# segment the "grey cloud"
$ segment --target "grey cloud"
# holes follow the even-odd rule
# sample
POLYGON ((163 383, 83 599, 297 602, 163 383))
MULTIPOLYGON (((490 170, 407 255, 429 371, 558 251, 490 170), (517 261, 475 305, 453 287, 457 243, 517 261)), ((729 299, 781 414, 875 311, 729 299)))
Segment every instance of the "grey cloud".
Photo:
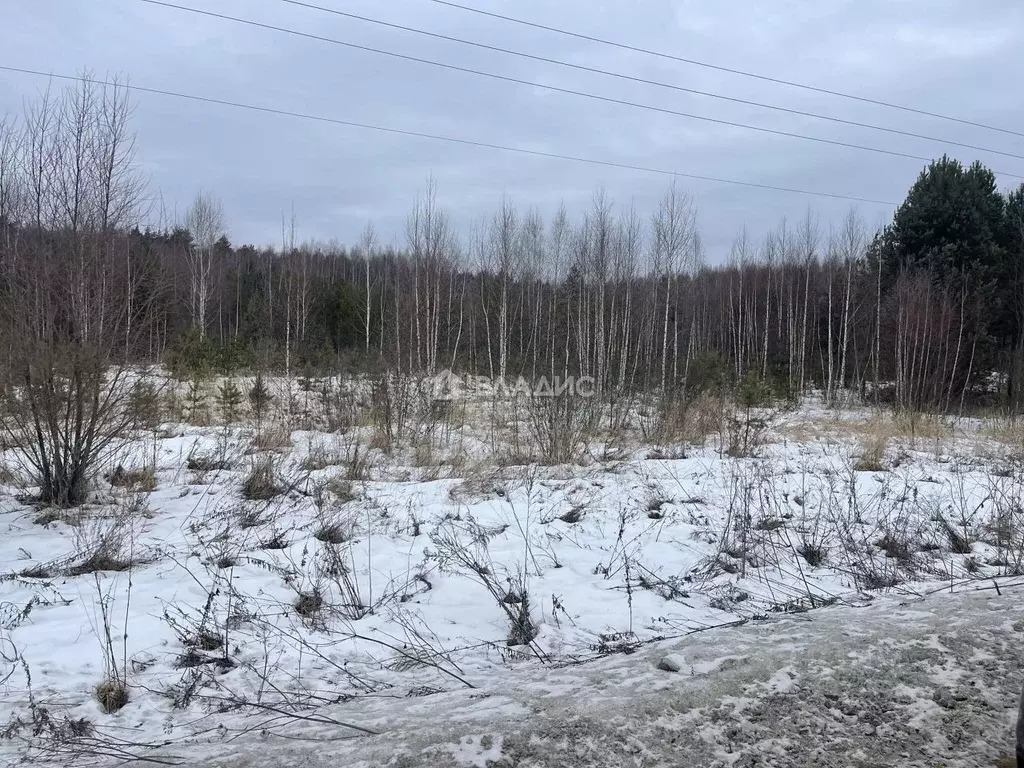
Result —
MULTIPOLYGON (((83 69, 126 73, 135 84, 413 130, 723 178, 899 201, 923 163, 717 126, 443 70, 125 0, 101 3, 15 3, 0 34, 0 64, 71 73, 83 69)), ((581 213, 599 185, 615 200, 649 213, 668 183, 666 177, 439 143, 141 94, 136 115, 140 158, 169 210, 182 211, 201 187, 222 197, 234 242, 278 243, 282 212, 296 206, 301 237, 355 241, 369 218, 386 242, 401 240, 404 216, 429 173, 437 179, 440 197, 462 229, 492 210, 502 194, 550 215, 562 200, 572 212, 581 213)), ((1024 70, 1024 11, 1017 0, 995 0, 982 5, 954 0, 803 2, 609 2, 488 2, 489 9, 684 56, 1019 129, 1024 125, 1024 105, 1016 98, 1018 74, 1024 70)), ((272 0, 182 0, 185 4, 500 74, 727 119, 929 156, 949 154, 1024 174, 1024 162, 575 72, 331 16, 272 0)), ((418 0, 387 2, 319 0, 320 4, 456 36, 696 88, 1024 153, 1024 139, 786 88, 519 27, 418 0)), ((741 226, 757 236, 784 216, 799 220, 810 203, 826 225, 844 215, 848 203, 683 179, 699 206, 701 230, 711 259, 722 259, 741 226)), ((0 112, 19 112, 23 99, 46 85, 35 78, 0 73, 0 112)), ((891 213, 885 206, 859 205, 870 225, 891 213)))

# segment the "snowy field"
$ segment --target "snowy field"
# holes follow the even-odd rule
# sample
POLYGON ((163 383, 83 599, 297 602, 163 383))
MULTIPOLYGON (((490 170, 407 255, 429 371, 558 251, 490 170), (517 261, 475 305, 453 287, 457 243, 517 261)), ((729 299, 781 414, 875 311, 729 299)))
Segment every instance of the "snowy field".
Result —
MULTIPOLYGON (((756 666, 815 645, 814 626, 826 626, 817 642, 851 646, 813 672, 822 685, 808 689, 793 671, 767 670, 765 695, 780 702, 824 696, 841 682, 899 698, 899 706, 856 721, 866 737, 944 723, 976 704, 988 728, 1009 727, 1021 654, 1010 640, 1024 614, 1015 598, 1024 566, 1024 430, 1006 421, 893 416, 863 408, 829 409, 811 400, 798 409, 707 407, 672 440, 652 428, 651 405, 638 401, 591 422, 569 463, 536 462, 553 430, 525 406, 470 392, 442 406, 399 394, 327 382, 274 383, 266 408, 227 403, 220 381, 197 387, 159 385, 160 415, 109 455, 90 505, 66 512, 30 505, 31 483, 8 448, 0 521, 1 754, 11 761, 83 765, 154 755, 231 756, 235 745, 280 744, 291 738, 344 740, 365 765, 415 766, 423 729, 451 734, 424 718, 449 706, 477 724, 488 717, 521 721, 456 744, 432 765, 670 765, 665 751, 621 753, 616 763, 512 760, 511 743, 524 755, 530 706, 501 692, 516 689, 574 698, 582 720, 593 696, 596 711, 609 713, 609 697, 660 691, 685 676, 696 701, 679 720, 666 719, 663 696, 642 730, 633 711, 621 722, 662 741, 700 710, 719 725, 697 740, 678 737, 698 765, 986 765, 1005 747, 972 714, 952 732, 922 737, 889 764, 847 738, 848 762, 784 762, 787 744, 814 739, 825 725, 810 718, 799 735, 763 733, 774 713, 727 675, 732 655, 756 666), (862 630, 885 648, 885 632, 911 631, 915 601, 924 599, 928 641, 908 641, 913 664, 858 655, 855 641, 862 630), (957 641, 957 670, 942 666, 944 607, 957 641), (379 735, 407 746, 381 763, 379 735), (993 631, 968 641, 971 610, 993 631), (683 672, 654 669, 670 648, 683 672), (400 733, 414 720, 421 735, 402 743, 400 733), (898 677, 896 689, 860 668, 898 677), (698 670, 686 649, 703 649, 698 670), (107 684, 124 680, 125 696, 107 684)), ((537 724, 536 738, 557 742, 549 725, 537 724)), ((578 430, 579 419, 571 414, 558 429, 578 430)))
POLYGON ((170 746, 155 755, 200 768, 350 767, 435 768, 439 766, 498 768, 674 768, 696 766, 703 768, 968 768, 1012 766, 1012 735, 1024 656, 1020 641, 1024 623, 1018 589, 1003 592, 968 585, 922 598, 882 597, 862 608, 829 607, 798 616, 776 617, 644 647, 631 655, 617 654, 583 665, 554 669, 521 666, 477 689, 399 700, 362 699, 336 711, 378 730, 379 735, 339 741, 338 728, 318 723, 297 723, 287 739, 253 734, 231 741, 170 746))

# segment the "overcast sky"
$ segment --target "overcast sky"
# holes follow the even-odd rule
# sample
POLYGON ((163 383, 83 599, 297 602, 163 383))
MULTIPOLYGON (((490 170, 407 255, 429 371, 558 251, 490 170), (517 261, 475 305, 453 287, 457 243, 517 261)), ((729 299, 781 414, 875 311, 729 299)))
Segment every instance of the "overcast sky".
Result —
MULTIPOLYGON (((732 128, 456 72, 129 0, 5 0, 0 28, 0 64, 72 75, 83 69, 125 74, 132 84, 404 129, 694 174, 898 202, 923 166, 923 162, 732 128)), ((233 243, 280 243, 281 213, 295 205, 299 237, 353 241, 370 221, 385 242, 401 243, 406 215, 429 174, 437 180, 439 198, 462 231, 493 210, 504 194, 549 216, 562 200, 574 216, 589 206, 594 190, 602 185, 611 199, 649 214, 669 182, 664 176, 412 138, 139 93, 135 119, 141 164, 167 209, 182 214, 200 188, 222 198, 233 243)), ((1019 0, 752 0, 682 1, 462 0, 464 4, 698 60, 893 102, 1024 132, 1020 79, 1024 69, 1024 4, 1019 0)), ((964 161, 980 159, 994 169, 1024 175, 1024 160, 749 107, 480 50, 270 0, 178 0, 181 4, 517 78, 719 118, 930 157, 946 152, 964 161)), ((827 96, 607 47, 458 10, 426 0, 309 0, 317 4, 458 37, 654 80, 875 124, 1024 155, 1024 138, 827 96)), ((694 196, 709 261, 722 260, 742 226, 758 237, 785 216, 798 221, 812 205, 825 227, 840 220, 852 203, 683 178, 678 182, 694 196)), ((0 71, 0 113, 16 113, 47 81, 0 71)), ((891 216, 891 206, 859 202, 858 211, 873 226, 891 216)), ((1001 176, 1004 188, 1022 180, 1001 176)))

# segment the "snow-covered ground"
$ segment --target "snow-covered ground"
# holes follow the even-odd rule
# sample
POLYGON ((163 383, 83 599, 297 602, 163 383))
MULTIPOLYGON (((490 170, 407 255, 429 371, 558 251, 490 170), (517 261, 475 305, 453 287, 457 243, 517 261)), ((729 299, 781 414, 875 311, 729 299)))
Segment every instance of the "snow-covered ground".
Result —
POLYGON ((997 761, 1013 753, 1012 736, 1024 663, 1022 585, 1018 580, 978 591, 974 585, 922 598, 883 597, 860 607, 826 607, 798 617, 778 617, 694 635, 573 667, 552 669, 524 665, 483 683, 482 688, 409 699, 370 698, 332 708, 323 714, 378 731, 378 735, 344 739, 351 732, 338 725, 295 723, 285 738, 251 733, 240 739, 170 747, 157 753, 197 768, 346 767, 609 768, 623 766, 728 768, 762 766, 840 768, 968 768, 1003 765, 997 761))
POLYGON ((979 765, 1002 748, 1014 691, 1019 689, 1015 576, 1024 572, 1024 477, 1015 432, 968 420, 901 423, 857 409, 837 413, 815 405, 769 414, 722 416, 721 429, 696 445, 649 445, 636 428, 628 439, 598 433, 575 463, 548 467, 516 460, 530 444, 527 416, 516 433, 516 411, 489 417, 480 402, 407 428, 354 417, 338 428, 295 393, 257 431, 247 415, 232 426, 168 422, 127 442, 111 458, 93 504, 66 514, 32 508, 19 493, 14 453, 4 457, 13 474, 0 508, 0 665, 3 754, 76 765, 133 755, 188 754, 187 765, 207 754, 253 766, 263 748, 274 749, 273 766, 328 752, 290 738, 330 739, 338 765, 621 765, 979 765), (127 704, 106 714, 96 688, 112 677, 127 681, 127 704), (677 674, 653 669, 666 652, 682 654, 677 674), (156 468, 152 479, 113 473, 118 468, 156 468), (902 609, 893 600, 932 596, 902 609), (1002 581, 1002 593, 974 590, 1002 581), (386 734, 370 737, 339 722, 386 734))

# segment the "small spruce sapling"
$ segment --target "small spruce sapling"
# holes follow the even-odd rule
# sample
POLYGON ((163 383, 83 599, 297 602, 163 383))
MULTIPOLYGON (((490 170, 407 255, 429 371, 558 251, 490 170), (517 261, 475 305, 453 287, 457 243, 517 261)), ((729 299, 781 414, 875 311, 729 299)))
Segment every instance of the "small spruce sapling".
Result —
POLYGON ((238 414, 242 401, 242 394, 237 385, 232 378, 223 382, 218 388, 216 397, 218 406, 222 419, 227 426, 237 421, 238 414))
POLYGON ((257 371, 255 381, 253 387, 249 390, 248 396, 254 419, 257 432, 261 432, 267 409, 271 402, 272 398, 261 371, 257 371))

